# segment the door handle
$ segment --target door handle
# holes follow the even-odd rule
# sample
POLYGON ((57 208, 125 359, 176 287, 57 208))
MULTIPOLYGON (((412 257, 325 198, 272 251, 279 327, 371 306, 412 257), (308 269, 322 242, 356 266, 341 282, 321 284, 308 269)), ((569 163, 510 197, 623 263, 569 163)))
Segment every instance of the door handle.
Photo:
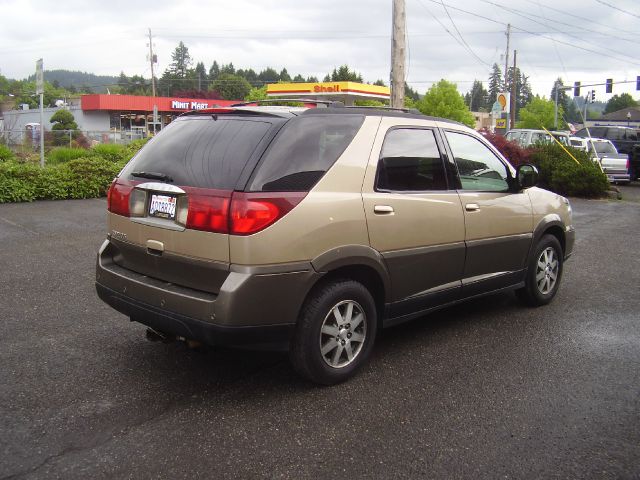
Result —
POLYGON ((476 211, 480 210, 480 208, 478 204, 474 203, 468 203, 470 204, 466 204, 465 207, 466 211, 476 211))
POLYGON ((395 212, 394 211, 393 207, 386 205, 375 205, 374 208, 374 213, 379 214, 392 214, 395 212))

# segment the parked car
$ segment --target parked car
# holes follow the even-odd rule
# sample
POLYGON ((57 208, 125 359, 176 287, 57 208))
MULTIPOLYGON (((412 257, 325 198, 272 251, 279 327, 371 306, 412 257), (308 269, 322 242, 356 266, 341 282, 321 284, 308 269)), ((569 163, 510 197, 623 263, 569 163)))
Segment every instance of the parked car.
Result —
POLYGON ((287 348, 294 368, 307 379, 326 385, 346 380, 367 361, 379 329, 424 316, 427 312, 482 295, 513 289, 530 306, 549 304, 559 290, 564 261, 572 254, 575 236, 568 199, 534 186, 538 173, 531 164, 514 168, 481 135, 457 122, 389 109, 336 107, 320 108, 238 106, 183 114, 151 140, 125 167, 110 187, 108 198, 108 234, 97 256, 96 288, 100 297, 109 305, 167 339, 189 339, 217 345, 287 348))
POLYGON ((629 168, 629 159, 627 154, 619 154, 611 141, 604 139, 591 138, 593 139, 586 139, 592 158, 600 163, 604 172, 611 183, 627 183, 631 180, 628 172, 629 168))
POLYGON ((637 180, 640 175, 640 130, 633 128, 621 126, 593 126, 595 127, 582 128, 575 133, 575 136, 584 137, 600 138, 610 140, 614 145, 620 154, 626 154, 630 161, 629 168, 630 180, 637 180))
POLYGON ((588 152, 589 149, 588 144, 588 139, 580 137, 571 136, 569 139, 569 146, 585 152, 588 152))
POLYGON ((543 130, 527 129, 511 129, 506 133, 505 138, 510 141, 514 141, 524 148, 540 143, 550 143, 554 141, 553 137, 565 145, 568 145, 569 133, 559 131, 547 132, 543 130))

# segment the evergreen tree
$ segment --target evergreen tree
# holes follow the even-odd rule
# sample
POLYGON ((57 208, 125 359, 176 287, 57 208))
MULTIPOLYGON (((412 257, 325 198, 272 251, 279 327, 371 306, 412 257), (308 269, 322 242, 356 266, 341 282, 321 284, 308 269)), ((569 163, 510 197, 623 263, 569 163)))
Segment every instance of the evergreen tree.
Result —
POLYGON ((293 78, 293 82, 300 83, 305 83, 305 79, 302 75, 298 74, 293 78))
POLYGON ((307 83, 318 83, 319 81, 317 77, 315 76, 308 76, 306 80, 307 83))
POLYGON ((328 74, 325 78, 329 77, 329 80, 324 81, 349 81, 361 83, 363 82, 362 76, 358 73, 349 69, 348 65, 344 65, 340 66, 336 71, 335 67, 330 76, 330 78, 328 74))
POLYGON ((187 76, 187 72, 192 64, 192 60, 190 56, 187 48, 181 40, 178 45, 172 54, 172 62, 168 68, 169 73, 179 78, 184 78, 187 76))
POLYGON ((609 101, 608 101, 604 111, 605 114, 614 112, 625 108, 634 107, 638 106, 638 102, 628 93, 624 93, 620 95, 613 95, 609 101))
POLYGON ((492 72, 489 78, 488 99, 488 103, 490 107, 496 102, 498 93, 503 92, 504 90, 504 84, 501 70, 497 63, 494 63, 493 67, 492 72))
POLYGON ((280 79, 279 75, 275 69, 268 67, 260 72, 258 75, 258 80, 263 83, 277 83, 280 79))
POLYGON ((483 111, 487 111, 489 93, 487 91, 484 87, 481 81, 475 79, 471 89, 465 96, 465 101, 469 107, 470 110, 476 112, 483 111))
POLYGON ((208 76, 203 62, 197 62, 195 70, 195 79, 198 90, 207 90, 208 76))
POLYGON ((291 82, 291 78, 286 69, 287 68, 283 68, 279 75, 280 79, 280 81, 285 82, 291 82))
POLYGON ((235 67, 234 67, 232 62, 231 62, 227 65, 222 65, 220 68, 220 74, 228 74, 235 75, 235 67))
POLYGON ((209 80, 212 82, 216 80, 220 73, 220 68, 217 62, 217 61, 214 60, 212 65, 209 70, 209 80))

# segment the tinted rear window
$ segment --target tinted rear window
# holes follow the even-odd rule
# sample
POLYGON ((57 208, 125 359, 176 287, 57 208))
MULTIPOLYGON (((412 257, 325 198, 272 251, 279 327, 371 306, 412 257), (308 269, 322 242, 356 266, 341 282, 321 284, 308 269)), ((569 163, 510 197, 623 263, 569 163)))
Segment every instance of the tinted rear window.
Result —
POLYGON ((317 115, 306 117, 302 116, 290 120, 278 134, 262 159, 250 184, 249 191, 309 191, 340 156, 351 142, 364 121, 364 115, 344 115, 317 115))
POLYGON ((173 122, 146 146, 139 153, 123 170, 122 175, 132 179, 145 181, 145 179, 131 176, 132 172, 144 171, 165 174, 172 178, 174 184, 178 185, 227 190, 234 189, 245 166, 257 149, 261 141, 267 138, 273 124, 272 120, 218 116, 216 121, 210 116, 184 118, 173 122))

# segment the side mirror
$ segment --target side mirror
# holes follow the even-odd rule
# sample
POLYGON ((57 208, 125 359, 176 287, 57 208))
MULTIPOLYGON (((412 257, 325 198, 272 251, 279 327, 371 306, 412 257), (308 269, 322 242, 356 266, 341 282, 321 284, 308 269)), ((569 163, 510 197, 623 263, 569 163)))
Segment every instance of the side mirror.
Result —
POLYGON ((522 164, 517 167, 516 172, 516 182, 519 190, 521 190, 535 186, 538 183, 539 175, 538 169, 532 164, 522 164))

